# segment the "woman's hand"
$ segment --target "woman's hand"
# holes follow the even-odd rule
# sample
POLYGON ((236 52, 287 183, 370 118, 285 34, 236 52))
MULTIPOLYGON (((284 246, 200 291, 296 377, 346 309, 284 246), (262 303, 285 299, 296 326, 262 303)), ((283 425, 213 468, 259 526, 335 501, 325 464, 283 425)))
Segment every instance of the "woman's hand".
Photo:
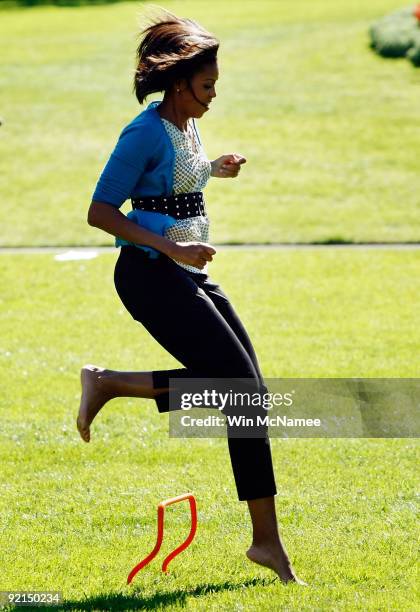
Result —
POLYGON ((207 261, 212 261, 213 255, 217 252, 212 246, 206 243, 194 242, 175 242, 169 255, 171 258, 179 262, 201 269, 206 265, 207 261))
POLYGON ((239 173, 242 164, 247 162, 246 158, 238 154, 233 154, 223 155, 211 162, 211 176, 215 177, 224 178, 231 178, 236 177, 239 173))

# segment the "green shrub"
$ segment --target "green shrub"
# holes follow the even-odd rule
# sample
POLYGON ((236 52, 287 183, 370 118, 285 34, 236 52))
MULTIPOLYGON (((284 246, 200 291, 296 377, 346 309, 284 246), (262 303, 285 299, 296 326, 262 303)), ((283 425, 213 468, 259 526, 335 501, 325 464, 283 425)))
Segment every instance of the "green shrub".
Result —
POLYGON ((73 6, 96 5, 112 3, 120 1, 121 0, 0 0, 0 10, 4 9, 20 7, 28 7, 45 5, 68 6, 73 6))
POLYGON ((370 28, 371 47, 382 56, 387 57, 405 57, 410 53, 411 60, 411 50, 416 49, 415 56, 418 57, 418 37, 420 33, 419 23, 413 13, 415 7, 411 6, 392 13, 380 19, 372 24, 370 28))
POLYGON ((414 43, 412 47, 408 50, 407 55, 408 59, 412 62, 414 66, 419 67, 420 67, 420 26, 414 38, 414 43))

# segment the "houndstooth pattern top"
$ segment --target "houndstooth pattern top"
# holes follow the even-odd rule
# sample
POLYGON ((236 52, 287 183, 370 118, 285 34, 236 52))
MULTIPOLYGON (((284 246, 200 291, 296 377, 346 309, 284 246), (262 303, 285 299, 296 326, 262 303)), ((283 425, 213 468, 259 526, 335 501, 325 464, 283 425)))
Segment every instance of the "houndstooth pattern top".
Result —
MULTIPOLYGON (((211 164, 206 155, 202 146, 199 141, 191 120, 188 121, 188 129, 185 133, 168 120, 161 118, 165 128, 171 140, 175 154, 173 185, 173 195, 201 191, 205 186, 210 177, 211 169, 211 164)), ((180 220, 165 231, 165 237, 177 242, 181 241, 208 242, 209 238, 209 220, 207 216, 200 215, 180 220)), ((174 260, 179 265, 189 271, 196 273, 207 273, 207 264, 201 269, 174 260)))

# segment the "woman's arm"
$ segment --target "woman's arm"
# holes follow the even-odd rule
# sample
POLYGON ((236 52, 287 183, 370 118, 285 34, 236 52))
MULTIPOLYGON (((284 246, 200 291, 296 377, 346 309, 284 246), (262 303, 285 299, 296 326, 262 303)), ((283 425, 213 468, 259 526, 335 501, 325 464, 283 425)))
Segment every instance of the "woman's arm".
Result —
POLYGON ((142 227, 130 220, 117 208, 106 203, 96 201, 92 201, 88 213, 87 222, 92 226, 97 227, 110 234, 116 236, 133 243, 151 247, 160 251, 170 257, 173 257, 173 247, 176 243, 150 231, 142 227))
POLYGON ((142 227, 130 220, 116 207, 106 203, 97 201, 92 201, 88 213, 87 221, 89 225, 96 227, 114 236, 117 236, 133 243, 151 247, 180 262, 202 269, 207 261, 212 261, 212 257, 216 252, 214 248, 205 243, 178 243, 150 231, 142 227))

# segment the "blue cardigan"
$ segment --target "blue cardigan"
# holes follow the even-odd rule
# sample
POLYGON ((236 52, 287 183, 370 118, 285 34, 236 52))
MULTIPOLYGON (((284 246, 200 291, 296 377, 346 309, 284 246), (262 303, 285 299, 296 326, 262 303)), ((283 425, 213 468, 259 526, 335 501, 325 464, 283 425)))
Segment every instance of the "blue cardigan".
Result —
MULTIPOLYGON (((175 157, 174 147, 156 108, 161 101, 153 101, 122 130, 115 147, 103 169, 92 197, 92 201, 103 202, 119 208, 129 198, 172 195, 175 157)), ((133 221, 157 234, 164 235, 165 230, 176 222, 173 217, 145 211, 133 210, 126 216, 133 221)), ((148 252, 150 257, 156 258, 160 253, 151 247, 137 245, 134 245, 148 252)), ((132 244, 118 237, 115 245, 132 244)), ((194 120, 193 125, 200 143, 200 136, 194 120)))

